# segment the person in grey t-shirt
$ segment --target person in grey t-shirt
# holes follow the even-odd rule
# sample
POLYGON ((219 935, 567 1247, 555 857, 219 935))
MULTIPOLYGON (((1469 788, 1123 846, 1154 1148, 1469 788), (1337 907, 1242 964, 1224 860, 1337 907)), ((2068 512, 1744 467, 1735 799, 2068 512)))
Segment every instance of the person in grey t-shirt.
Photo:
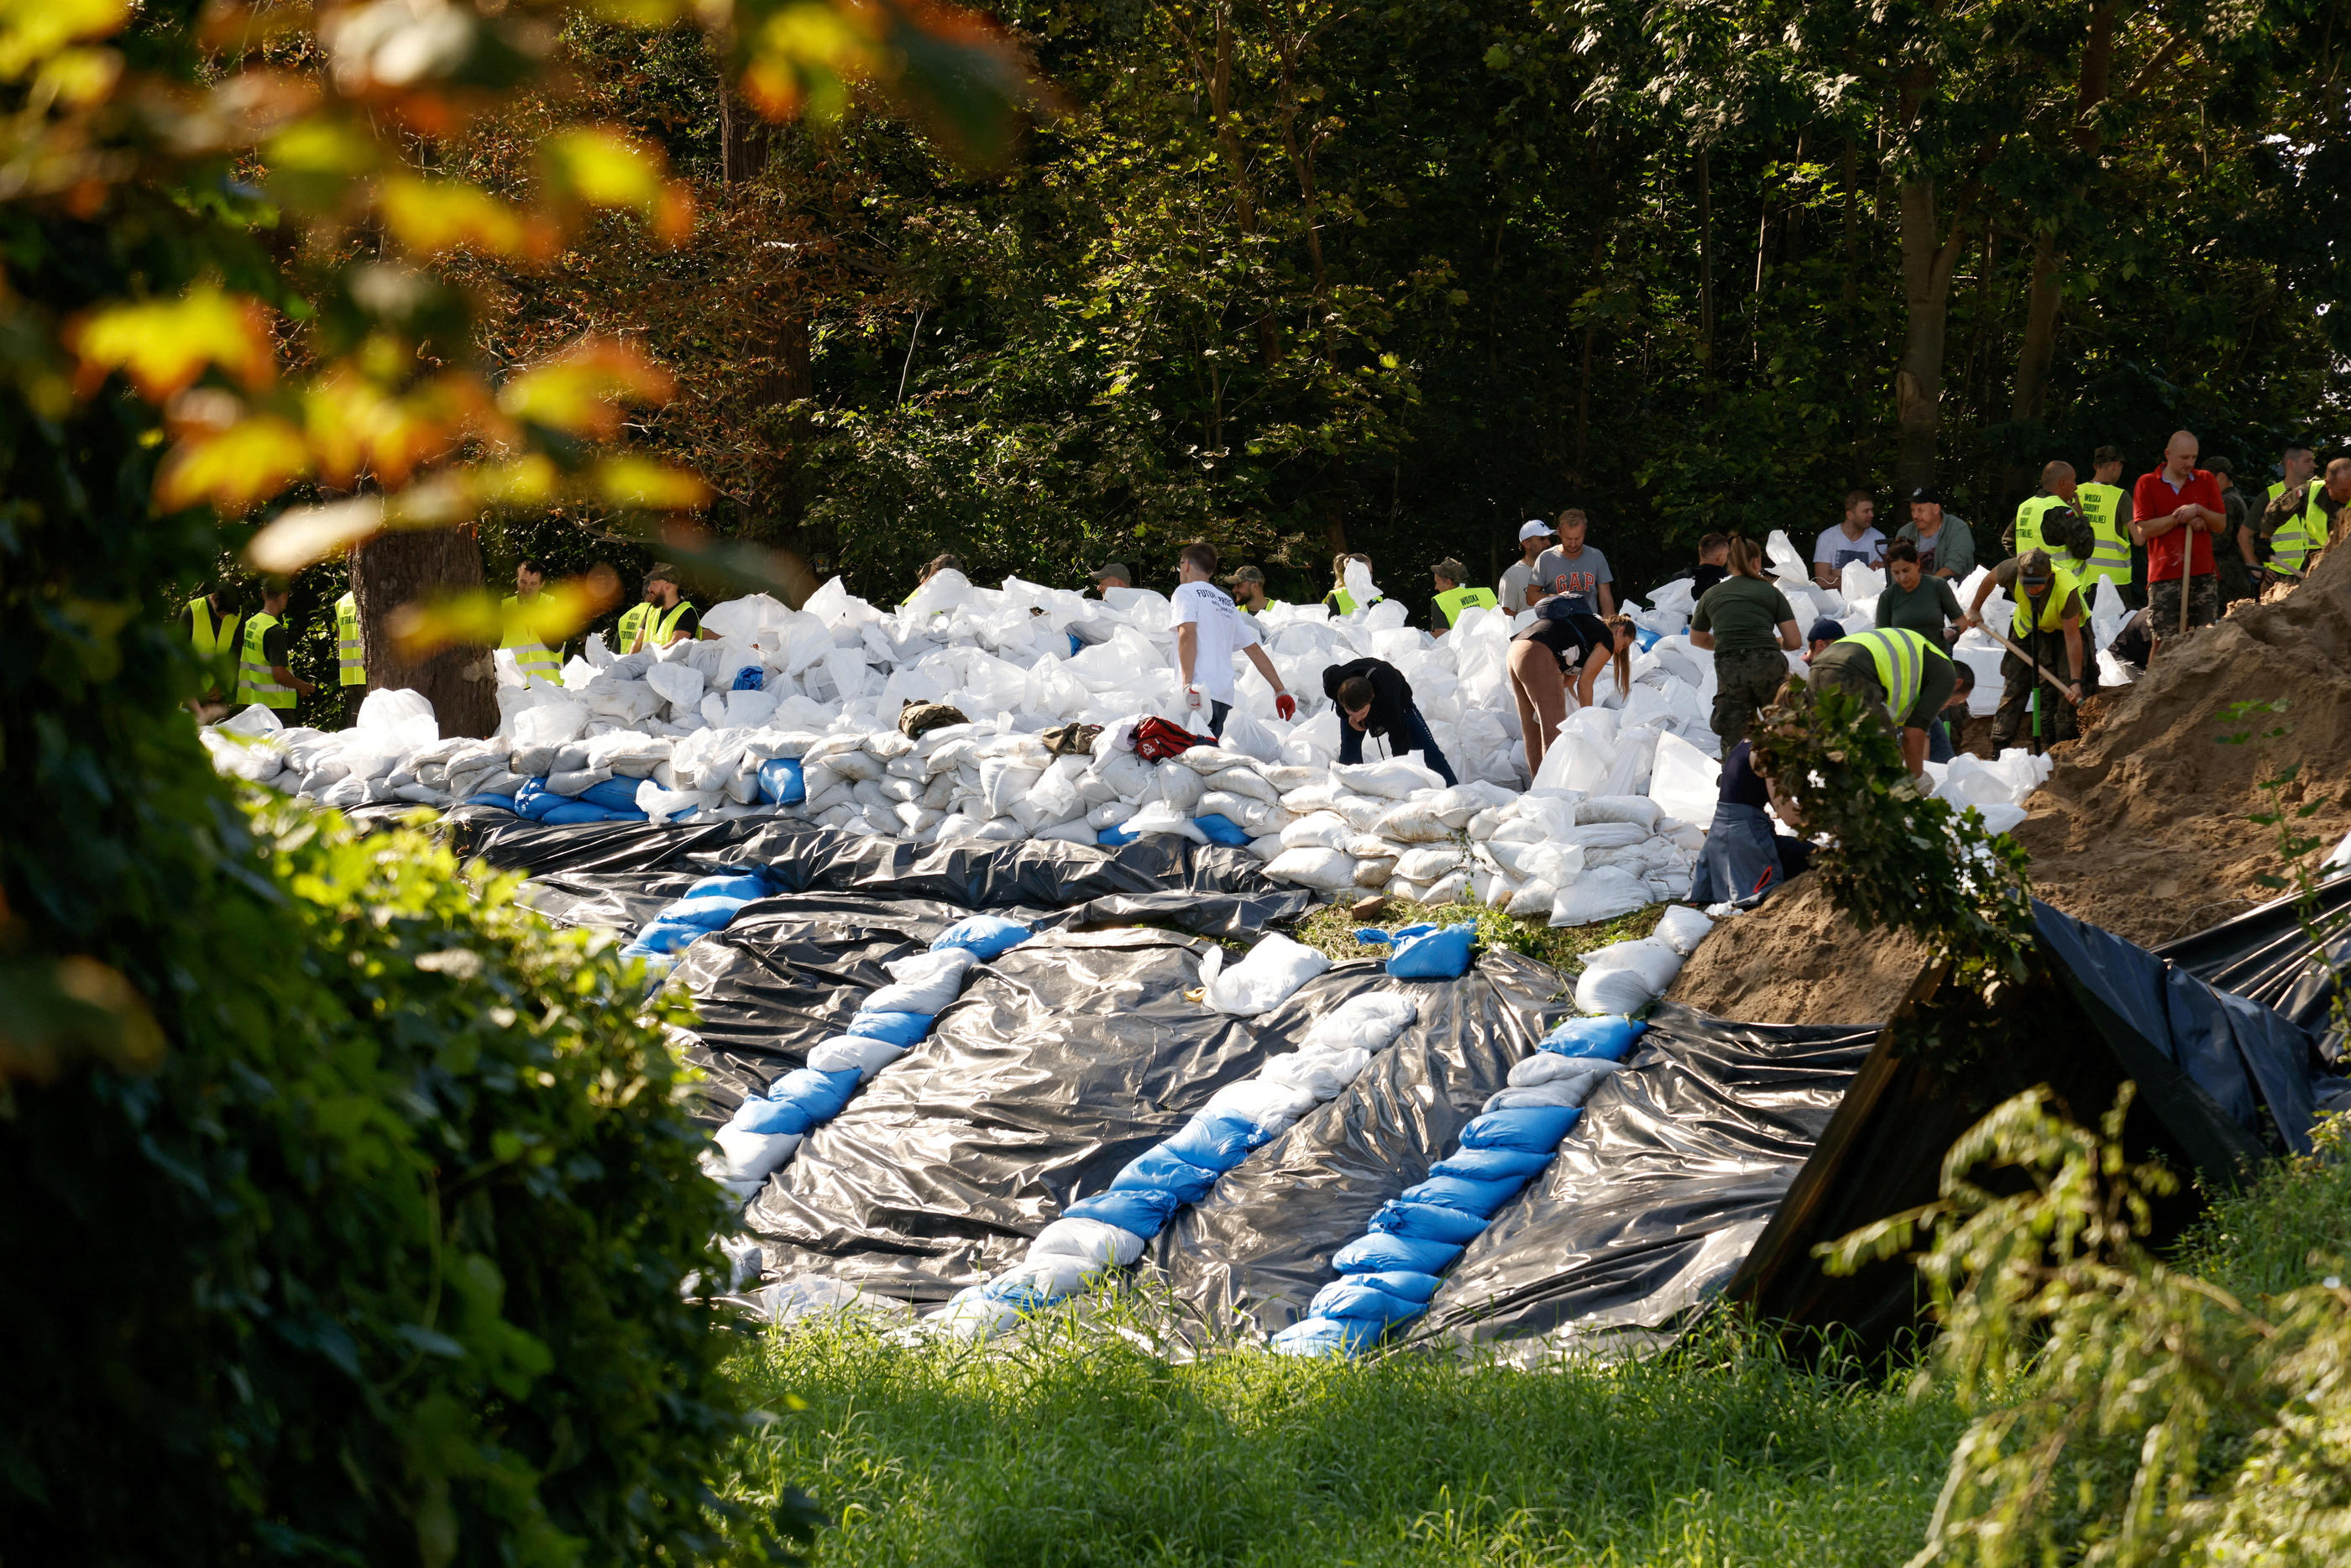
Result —
POLYGON ((1555 595, 1564 595, 1575 601, 1579 612, 1604 617, 1614 614, 1612 571, 1604 554, 1585 544, 1589 520, 1582 510, 1570 507, 1559 518, 1559 544, 1544 551, 1534 564, 1534 580, 1527 589, 1530 607, 1555 595))
POLYGON ((1498 601, 1506 613, 1514 617, 1526 609, 1531 602, 1526 591, 1533 580, 1534 565, 1554 536, 1552 525, 1535 518, 1523 524, 1518 535, 1521 557, 1503 571, 1497 591, 1498 601))

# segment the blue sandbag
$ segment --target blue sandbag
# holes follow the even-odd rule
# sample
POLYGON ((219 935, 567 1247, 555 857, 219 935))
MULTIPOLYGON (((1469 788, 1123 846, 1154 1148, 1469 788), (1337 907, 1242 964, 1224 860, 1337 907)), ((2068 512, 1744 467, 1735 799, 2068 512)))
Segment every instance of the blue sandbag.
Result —
POLYGON ((758 691, 764 690, 766 671, 763 666, 756 664, 747 664, 737 670, 730 690, 758 691))
POLYGON ((812 1124, 829 1120, 839 1114, 855 1092, 862 1075, 852 1068, 832 1073, 804 1067, 789 1072, 768 1087, 768 1098, 797 1104, 810 1114, 812 1124))
POLYGON ((1213 1189, 1218 1173, 1195 1165, 1165 1150, 1164 1146, 1151 1149, 1131 1161, 1112 1181, 1112 1190, 1153 1189, 1171 1194, 1181 1203, 1198 1203, 1213 1189))
POLYGON ((798 759, 776 758, 759 764, 756 774, 758 792, 762 800, 778 805, 790 805, 803 801, 806 794, 802 763, 798 759))
POLYGON ((512 795, 494 794, 482 794, 470 796, 457 804, 466 805, 483 805, 496 807, 512 813, 517 812, 516 798, 512 795))
POLYGON ((1394 938, 1391 933, 1381 928, 1368 927, 1358 929, 1353 934, 1353 939, 1359 945, 1371 946, 1383 946, 1392 944, 1394 938))
POLYGON ((1402 942, 1386 964, 1386 973, 1398 978, 1427 980, 1458 978, 1467 971, 1471 962, 1476 930, 1471 924, 1462 923, 1426 933, 1402 942))
POLYGON ((846 1033, 883 1040, 903 1047, 909 1047, 925 1038, 930 1031, 935 1015, 901 1012, 872 1012, 861 1010, 853 1015, 844 1030, 846 1033))
POLYGON ((1485 1230, 1488 1220, 1456 1209, 1395 1200, 1384 1203, 1370 1221, 1369 1229, 1422 1241, 1461 1244, 1474 1239, 1485 1230))
POLYGON ((1221 1173, 1238 1165, 1253 1148, 1269 1140, 1271 1135, 1247 1120, 1237 1116, 1201 1114, 1194 1116, 1184 1127, 1160 1146, 1161 1149, 1200 1168, 1221 1173))
POLYGON ((1350 1282, 1377 1289, 1404 1301, 1425 1304, 1430 1301, 1442 1282, 1436 1275, 1408 1271, 1385 1271, 1368 1274, 1353 1274, 1347 1276, 1350 1282))
POLYGON ((1432 1168, 1430 1174, 1481 1180, 1530 1177, 1550 1162, 1551 1153, 1502 1148, 1459 1149, 1432 1168))
POLYGON ((1646 651, 1653 648, 1661 639, 1661 634, 1646 628, 1638 628, 1635 632, 1635 641, 1640 651, 1646 651))
POLYGON ((1473 1119, 1464 1129, 1459 1143, 1466 1148, 1505 1148, 1541 1152, 1554 1149, 1581 1116, 1580 1108, 1541 1106, 1515 1108, 1485 1113, 1473 1119))
POLYGON ((691 928, 705 932, 721 929, 729 924, 750 898, 720 894, 695 894, 690 892, 663 908, 656 916, 657 922, 691 928))
POLYGON ((577 798, 581 801, 615 810, 637 813, 636 796, 642 779, 617 776, 601 782, 580 794, 577 798))
POLYGON ((1116 825, 1100 830, 1096 842, 1101 845, 1115 846, 1122 846, 1134 842, 1139 836, 1116 825))
POLYGON ((1351 1354, 1378 1338, 1381 1325, 1361 1320, 1344 1321, 1307 1316, 1273 1334, 1270 1346, 1276 1354, 1324 1359, 1351 1354))
POLYGON ((756 873, 708 876, 692 884, 681 897, 685 899, 716 897, 749 901, 769 896, 770 889, 764 878, 756 873))
POLYGON ((623 821, 647 821, 647 814, 632 810, 622 811, 575 799, 546 810, 536 819, 543 824, 555 826, 623 821))
POLYGON ((671 953, 706 934, 706 930, 701 927, 658 918, 647 925, 623 951, 625 957, 671 953))
POLYGON ((765 1134, 782 1133, 805 1134, 821 1119, 812 1115, 810 1106, 793 1099, 763 1098, 745 1101, 728 1125, 737 1130, 765 1134))
POLYGON ((1074 1201, 1063 1210, 1063 1217, 1089 1219, 1107 1223, 1147 1239, 1155 1235, 1171 1220, 1183 1202, 1173 1193, 1157 1188, 1114 1189, 1074 1201))
POLYGON ((1078 656, 1085 645, 1081 641, 1074 633, 1065 633, 1071 649, 1069 657, 1073 659, 1078 656))
POLYGON ((1459 1258, 1464 1249, 1458 1245, 1414 1239, 1389 1232, 1372 1232, 1350 1241, 1332 1256, 1332 1267, 1341 1273, 1353 1274, 1396 1271, 1439 1274, 1459 1258))
POLYGON ((1526 1184, 1526 1177, 1509 1177, 1495 1180, 1480 1180, 1451 1176, 1434 1176, 1405 1189, 1399 1197, 1403 1201, 1448 1207, 1489 1219, 1526 1184))
POLYGON ((1029 940, 1034 933, 1029 925, 1000 916, 978 914, 957 922, 932 942, 930 950, 935 951, 953 947, 965 949, 983 961, 990 961, 1029 940))
POLYGON ((1539 1044, 1539 1048, 1557 1054, 1622 1061, 1648 1025, 1645 1023, 1619 1015, 1572 1017, 1558 1024, 1539 1044))
POLYGON ((515 791, 516 811, 529 820, 537 820, 549 810, 565 802, 566 798, 548 790, 543 777, 529 777, 515 791))
POLYGON ((1251 840, 1251 836, 1241 826, 1221 814, 1210 813, 1193 817, 1193 824, 1204 833, 1211 843, 1235 846, 1246 846, 1251 840))
POLYGON ((1426 1309, 1424 1303, 1401 1299, 1378 1289, 1355 1282, 1353 1276, 1322 1287, 1309 1304, 1311 1314, 1341 1322, 1361 1321, 1377 1324, 1383 1328, 1423 1315, 1426 1309))

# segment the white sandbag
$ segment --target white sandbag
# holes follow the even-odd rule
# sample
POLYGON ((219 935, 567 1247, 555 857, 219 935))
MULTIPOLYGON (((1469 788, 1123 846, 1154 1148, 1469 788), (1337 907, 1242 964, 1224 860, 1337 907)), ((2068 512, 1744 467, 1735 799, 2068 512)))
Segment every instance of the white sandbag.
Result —
POLYGON ((1593 795, 1583 800, 1575 806, 1577 824, 1621 823, 1635 826, 1646 835, 1654 832, 1663 813, 1656 802, 1650 797, 1625 795, 1593 795))
POLYGON ((1072 1254, 1054 1252, 1030 1255, 1025 1262, 1003 1272, 990 1282, 991 1288, 1006 1291, 1025 1289, 1037 1292, 1050 1301, 1060 1301, 1083 1292, 1092 1278, 1103 1272, 1102 1267, 1072 1254))
POLYGON ((1506 1087, 1489 1096, 1481 1107, 1487 1112, 1521 1108, 1581 1106, 1598 1080, 1589 1075, 1552 1079, 1537 1085, 1506 1087))
POLYGON ((1432 796, 1405 802, 1384 813, 1374 828, 1381 836, 1409 843, 1433 843, 1448 839, 1455 825, 1447 825, 1440 797, 1432 796))
POLYGON ((1550 924, 1555 927, 1577 926, 1614 919, 1646 907, 1652 900, 1646 882, 1617 867, 1602 867, 1584 871, 1573 882, 1559 889, 1550 908, 1550 924))
POLYGON ((1199 1115, 1230 1116, 1244 1120, 1261 1129, 1276 1133, 1286 1129, 1318 1103, 1315 1095, 1297 1087, 1259 1076, 1227 1085, 1203 1104, 1199 1115))
POLYGON ((705 679, 701 671, 682 661, 656 661, 646 672, 644 681, 664 701, 679 711, 698 707, 705 694, 705 679))
POLYGON ((1710 930, 1714 922, 1702 911, 1691 906, 1678 905, 1665 910, 1653 934, 1686 958, 1691 954, 1710 930))
POLYGON ((1333 1098, 1355 1080, 1369 1064, 1372 1054, 1359 1047, 1289 1054, 1273 1057, 1259 1075, 1267 1081, 1292 1086, 1315 1096, 1318 1102, 1333 1098))
POLYGON ((1613 968, 1594 971, 1587 969, 1578 979, 1573 998, 1579 1010, 1592 1015, 1628 1014, 1639 1012, 1656 999, 1657 993, 1649 990, 1641 976, 1631 969, 1613 968))
POLYGON ((1512 917, 1531 919, 1539 918, 1549 919, 1556 907, 1557 890, 1551 881, 1536 878, 1525 882, 1510 897, 1504 908, 1505 912, 1512 917))
POLYGON ((1331 770, 1333 779, 1352 792, 1398 801, 1418 790, 1445 788, 1444 780, 1432 770, 1406 757, 1397 757, 1357 764, 1334 764, 1331 770))
POLYGON ((537 704, 513 715, 511 732, 518 748, 525 746, 561 745, 579 738, 591 716, 586 703, 574 701, 559 701, 537 704))
POLYGON ((937 1014, 960 993, 967 972, 979 961, 967 949, 953 947, 899 960, 883 966, 896 982, 872 992, 862 1005, 864 1011, 937 1014))
POLYGON ((1156 771, 1162 799, 1183 816, 1188 817, 1196 814, 1205 790, 1200 774, 1172 758, 1159 764, 1156 771))
POLYGON ((904 1054, 906 1048, 887 1041, 859 1035, 840 1035, 825 1039, 809 1052, 805 1065, 820 1072, 859 1071, 862 1080, 870 1080, 880 1069, 904 1054))
POLYGON ((925 1326, 954 1338, 977 1342, 992 1338, 1017 1327, 1023 1314, 1015 1303, 982 1294, 976 1287, 954 1296, 938 1313, 923 1321, 925 1326))
POLYGON ((1225 968, 1222 949, 1212 950, 1201 971, 1207 1002, 1219 1011, 1238 1016, 1256 1016, 1280 1004, 1308 981, 1330 969, 1332 961, 1327 956, 1277 932, 1265 935, 1239 962, 1225 968))
POLYGON ((1173 833, 1202 844, 1208 843, 1207 836, 1193 823, 1189 817, 1165 802, 1154 802, 1139 810, 1123 825, 1123 830, 1138 835, 1152 833, 1173 833))
POLYGON ((1396 992, 1360 992, 1316 1019, 1300 1043, 1302 1051, 1357 1047, 1374 1053, 1386 1049, 1418 1016, 1418 1005, 1411 996, 1396 992))
POLYGON ((1353 887, 1355 862, 1341 851, 1325 847, 1290 847, 1265 867, 1265 874, 1271 879, 1286 881, 1323 892, 1335 892, 1353 887))
POLYGON ((1395 864, 1395 876, 1417 883, 1430 883, 1458 868, 1465 859, 1464 854, 1458 846, 1448 844, 1416 848, 1399 857, 1395 864))
POLYGON ((713 1135, 714 1149, 705 1153, 701 1168, 716 1180, 731 1183, 760 1181, 791 1157, 802 1140, 800 1135, 783 1133, 757 1133, 723 1127, 713 1135))
POLYGON ((1281 829, 1279 839, 1284 848, 1341 848, 1353 837, 1355 830, 1344 818, 1332 812, 1322 811, 1299 817, 1281 829))
POLYGON ((1140 1257, 1147 1239, 1108 1222, 1080 1217, 1064 1217, 1049 1223, 1030 1244, 1028 1255, 1031 1262, 1052 1256, 1072 1258, 1092 1270, 1131 1264, 1140 1257))
POLYGON ((1397 861, 1394 857, 1375 857, 1356 858, 1353 885, 1356 888, 1366 891, 1374 891, 1387 887, 1394 878, 1397 861))
POLYGON ((1667 943, 1654 936, 1611 944, 1584 955, 1583 972, 1609 969, 1628 969, 1639 975, 1653 995, 1661 995, 1669 988, 1683 964, 1683 956, 1667 943))

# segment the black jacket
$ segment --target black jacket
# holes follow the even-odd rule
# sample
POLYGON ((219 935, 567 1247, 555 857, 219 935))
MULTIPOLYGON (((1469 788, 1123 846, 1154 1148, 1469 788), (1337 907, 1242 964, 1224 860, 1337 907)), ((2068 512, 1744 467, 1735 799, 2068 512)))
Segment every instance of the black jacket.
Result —
POLYGON ((1367 658, 1325 668, 1322 680, 1324 694, 1336 705, 1341 684, 1358 676, 1368 680, 1374 688, 1374 698, 1366 726, 1366 733, 1384 737, 1402 728, 1405 717, 1415 706, 1410 682, 1393 666, 1377 659, 1367 658))

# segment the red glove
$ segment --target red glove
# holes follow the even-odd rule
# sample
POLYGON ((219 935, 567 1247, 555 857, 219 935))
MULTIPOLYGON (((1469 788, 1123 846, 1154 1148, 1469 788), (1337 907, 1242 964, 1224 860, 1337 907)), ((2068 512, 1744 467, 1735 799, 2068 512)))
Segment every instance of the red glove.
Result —
POLYGON ((1293 696, 1286 691, 1276 693, 1275 705, 1278 715, 1286 722, 1294 720, 1297 710, 1297 704, 1293 696))

